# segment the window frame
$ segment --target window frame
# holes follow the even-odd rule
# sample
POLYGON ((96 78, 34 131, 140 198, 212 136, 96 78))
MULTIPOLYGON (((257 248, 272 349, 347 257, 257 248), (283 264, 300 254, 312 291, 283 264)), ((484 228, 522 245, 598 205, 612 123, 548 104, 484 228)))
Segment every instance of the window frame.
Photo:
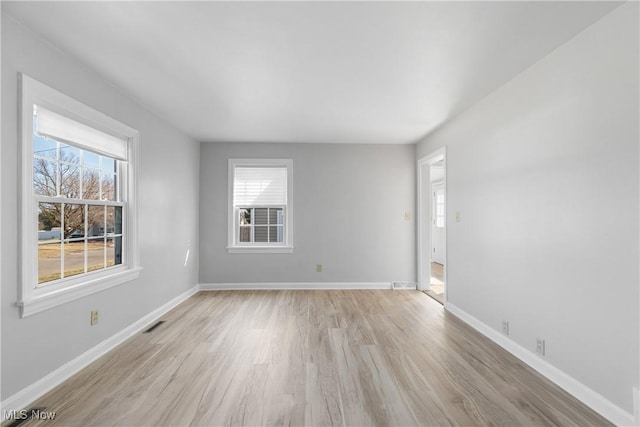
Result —
POLYGON ((293 159, 229 159, 228 164, 228 243, 227 247, 228 253, 292 253, 294 249, 293 242, 293 159), (249 206, 235 207, 233 204, 233 198, 235 174, 236 167, 286 167, 287 171, 287 204, 275 206, 249 206), (266 207, 279 208, 283 208, 284 221, 283 232, 284 237, 282 242, 239 242, 239 208, 262 208, 266 207))
POLYGON ((71 301, 136 279, 140 274, 139 255, 137 209, 137 168, 139 135, 138 131, 20 72, 19 76, 20 98, 19 96, 21 159, 21 214, 20 218, 21 242, 21 274, 16 305, 20 308, 20 317, 25 317, 71 301), (127 141, 127 161, 119 161, 120 199, 123 205, 122 232, 122 264, 101 270, 84 273, 57 280, 53 283, 38 286, 38 229, 33 225, 38 224, 38 201, 33 191, 33 105, 44 108, 92 128, 127 141))

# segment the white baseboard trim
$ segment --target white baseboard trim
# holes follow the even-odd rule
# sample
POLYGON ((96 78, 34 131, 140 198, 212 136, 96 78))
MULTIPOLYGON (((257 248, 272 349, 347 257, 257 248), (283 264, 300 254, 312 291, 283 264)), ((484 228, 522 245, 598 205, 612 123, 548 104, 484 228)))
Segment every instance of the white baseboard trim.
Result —
POLYGON ((513 341, 453 304, 447 303, 445 309, 496 343, 516 357, 531 367, 598 413, 613 423, 619 426, 634 426, 634 415, 627 412, 604 397, 530 351, 513 341))
POLYGON ((6 411, 20 410, 25 408, 39 398, 81 370, 100 357, 142 330, 151 323, 199 291, 198 286, 194 286, 158 308, 144 316, 129 326, 58 368, 49 374, 6 399, 0 403, 1 415, 4 422, 6 411))
POLYGON ((201 291, 234 290, 378 290, 382 289, 387 290, 391 290, 391 282, 285 282, 261 283, 201 283, 199 286, 201 291))

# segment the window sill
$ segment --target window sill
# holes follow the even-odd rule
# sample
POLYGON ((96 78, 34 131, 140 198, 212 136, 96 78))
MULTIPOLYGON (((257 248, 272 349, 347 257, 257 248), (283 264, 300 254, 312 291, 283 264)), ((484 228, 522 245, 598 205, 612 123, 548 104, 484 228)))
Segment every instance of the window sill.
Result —
POLYGON ((294 247, 292 246, 234 246, 232 247, 227 247, 228 253, 271 253, 275 254, 282 253, 293 253, 294 247))
POLYGON ((29 316, 86 296, 111 288, 138 278, 142 270, 141 266, 119 272, 103 277, 88 280, 80 284, 56 290, 15 303, 20 308, 22 318, 29 316))

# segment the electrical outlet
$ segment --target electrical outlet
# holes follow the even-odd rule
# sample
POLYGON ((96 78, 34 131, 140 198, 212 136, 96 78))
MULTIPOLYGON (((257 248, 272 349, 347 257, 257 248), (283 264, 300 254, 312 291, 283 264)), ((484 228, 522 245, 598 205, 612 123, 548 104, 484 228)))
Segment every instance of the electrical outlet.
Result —
POLYGON ((461 222, 461 214, 458 210, 455 214, 455 218, 456 222, 461 222))
POLYGON ((408 211, 406 211, 404 215, 404 219, 407 221, 410 221, 411 219, 411 213, 408 211))
POLYGON ((90 325, 93 326, 97 324, 99 316, 98 315, 98 311, 97 309, 91 311, 90 325))
POLYGON ((545 354, 545 340, 540 338, 537 338, 536 341, 536 352, 541 355, 544 356, 545 354))
POLYGON ((316 267, 316 272, 322 272, 323 270, 323 265, 321 264, 317 264, 316 267))
POLYGON ((504 335, 509 335, 509 322, 505 320, 503 320, 502 323, 502 331, 504 335))

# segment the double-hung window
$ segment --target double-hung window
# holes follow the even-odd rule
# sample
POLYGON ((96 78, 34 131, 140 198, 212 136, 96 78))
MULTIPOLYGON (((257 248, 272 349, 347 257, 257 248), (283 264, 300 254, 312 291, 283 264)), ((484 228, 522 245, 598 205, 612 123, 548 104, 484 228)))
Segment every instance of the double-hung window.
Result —
POLYGON ((291 200, 292 160, 274 159, 229 159, 229 252, 292 252, 292 205, 291 200))
POLYGON ((22 74, 21 79, 22 98, 21 117, 23 182, 22 225, 22 277, 18 304, 25 316, 130 280, 138 276, 135 207, 135 161, 138 132, 41 83, 22 74))

